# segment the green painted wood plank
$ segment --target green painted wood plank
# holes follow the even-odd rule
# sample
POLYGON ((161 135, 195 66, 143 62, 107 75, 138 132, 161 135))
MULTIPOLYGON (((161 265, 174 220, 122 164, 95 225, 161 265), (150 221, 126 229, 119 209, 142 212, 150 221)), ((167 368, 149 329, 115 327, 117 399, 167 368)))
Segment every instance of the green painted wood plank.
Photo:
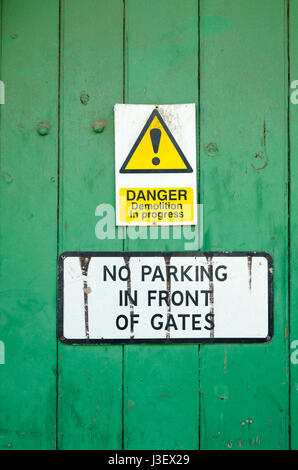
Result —
POLYGON ((201 449, 285 449, 289 446, 288 425, 288 393, 287 296, 287 53, 286 2, 279 0, 238 1, 200 0, 201 87, 201 200, 204 205, 204 240, 203 249, 224 250, 265 250, 271 253, 275 262, 274 275, 275 300, 274 305, 274 338, 268 345, 201 346, 200 359, 201 395, 201 449), (217 148, 218 152, 210 152, 210 147, 217 148))
MULTIPOLYGON (((298 244, 297 240, 298 226, 297 208, 298 206, 298 189, 297 185, 298 175, 297 149, 298 139, 297 131, 298 127, 298 105, 293 101, 298 99, 296 91, 298 88, 294 83, 295 88, 290 88, 290 92, 292 100, 290 100, 290 118, 289 122, 290 134, 290 208, 290 241, 291 245, 290 252, 290 350, 291 357, 290 368, 290 375, 291 379, 290 386, 290 395, 291 443, 291 448, 297 450, 298 448, 298 346, 298 322, 297 318, 298 302, 297 296, 298 282, 298 244)), ((293 81, 298 80, 298 60, 297 56, 298 38, 298 4, 297 0, 292 0, 289 5, 289 47, 290 69, 290 85, 293 81)))
POLYGON ((124 426, 124 445, 126 449, 152 449, 177 450, 198 448, 198 432, 199 426, 198 411, 198 386, 199 382, 198 371, 198 346, 177 345, 160 347, 147 345, 134 348, 130 346, 125 347, 124 375, 125 379, 124 426))
MULTIPOLYGON (((95 216, 95 210, 102 203, 114 206, 114 172, 113 109, 114 103, 122 101, 123 89, 123 43, 122 39, 123 9, 122 0, 87 0, 83 2, 76 0, 65 0, 63 4, 61 80, 61 122, 60 231, 59 250, 122 250, 122 240, 99 240, 95 234, 95 227, 100 218, 95 216), (97 120, 105 120, 106 127, 102 134, 96 134, 92 129, 92 123, 97 120)), ((59 344, 59 379, 58 428, 59 432, 58 445, 60 449, 119 449, 122 443, 122 346, 72 346, 59 344)))
POLYGON ((55 449, 56 433, 56 262, 57 238, 57 183, 58 49, 59 1, 43 2, 35 0, 2 0, 2 46, 1 77, 6 86, 6 103, 1 106, 1 143, 0 202, 1 206, 0 245, 1 258, 0 269, 0 339, 5 345, 5 365, 0 365, 0 449, 55 449), (49 135, 41 137, 35 129, 41 121, 48 121, 51 126, 49 135))
MULTIPOLYGON (((148 2, 132 0, 125 0, 126 17, 125 74, 125 102, 133 104, 166 104, 197 103, 198 97, 198 6, 196 0, 190 0, 186 3, 181 0, 170 1, 166 0, 148 2)), ((132 240, 128 237, 125 241, 126 250, 193 250, 199 248, 199 235, 198 231, 189 227, 182 227, 180 240, 174 237, 172 228, 169 228, 169 236, 164 238, 159 230, 157 240, 150 236, 148 228, 146 242, 140 237, 132 240)), ((199 166, 197 158, 197 172, 199 166)))
MULTIPOLYGON (((124 367, 124 448, 129 449, 198 449, 199 402, 198 387, 199 382, 198 369, 198 347, 193 345, 183 346, 139 346, 125 346, 124 367)), ((153 0, 149 2, 142 0, 126 0, 125 14, 126 26, 125 97, 127 103, 142 104, 171 104, 197 102, 198 96, 198 12, 197 1, 168 0, 153 0)), ((142 250, 185 250, 184 240, 174 240, 171 235, 169 240, 125 240, 125 249, 142 250)))

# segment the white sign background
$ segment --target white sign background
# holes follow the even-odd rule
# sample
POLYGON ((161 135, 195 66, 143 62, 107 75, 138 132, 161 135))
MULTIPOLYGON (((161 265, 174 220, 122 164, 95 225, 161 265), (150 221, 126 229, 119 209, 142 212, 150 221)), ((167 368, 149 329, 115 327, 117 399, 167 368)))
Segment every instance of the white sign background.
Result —
POLYGON ((240 253, 225 252, 221 253, 127 253, 94 253, 90 252, 78 253, 71 252, 61 254, 59 272, 59 332, 60 340, 67 343, 110 343, 157 342, 161 343, 178 342, 264 342, 272 339, 273 329, 273 263, 269 254, 256 252, 240 253), (127 296, 127 305, 124 300, 124 291, 128 291, 137 302, 134 306, 127 296), (83 269, 79 258, 89 260, 87 272, 83 269), (163 297, 168 290, 172 300, 168 306, 163 297), (214 277, 210 280, 206 273, 212 273, 214 277), (171 269, 173 274, 167 276, 167 269, 171 269), (198 304, 195 305, 187 291, 198 304), (212 330, 211 325, 210 319, 215 324, 212 330), (170 315, 172 320, 167 324, 170 315), (122 294, 122 306, 120 299, 122 294))

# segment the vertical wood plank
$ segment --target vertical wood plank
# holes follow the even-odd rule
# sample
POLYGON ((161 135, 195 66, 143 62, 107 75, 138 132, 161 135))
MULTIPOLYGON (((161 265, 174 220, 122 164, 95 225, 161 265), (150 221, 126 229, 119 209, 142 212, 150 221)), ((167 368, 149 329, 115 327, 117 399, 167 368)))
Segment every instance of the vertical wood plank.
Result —
POLYGON ((298 322, 297 318, 298 300, 297 296, 298 282, 298 244, 297 240, 298 226, 298 218, 297 214, 298 204, 298 189, 297 185, 298 177, 297 147, 298 141, 298 104, 296 103, 298 95, 298 88, 294 81, 298 80, 298 59, 297 55, 298 41, 298 4, 297 0, 292 0, 289 4, 289 48, 290 70, 290 86, 293 82, 293 88, 290 88, 290 112, 289 116, 290 144, 290 243, 290 322, 290 355, 291 359, 290 366, 290 375, 291 379, 290 386, 290 395, 291 445, 291 449, 298 450, 298 322))
MULTIPOLYGON (((95 214, 96 207, 102 204, 114 205, 114 173, 113 110, 114 103, 122 102, 123 90, 123 7, 122 0, 87 0, 83 2, 79 0, 64 0, 63 5, 61 81, 61 104, 60 225, 59 248, 60 252, 67 250, 122 250, 122 240, 99 240, 95 234, 95 226, 99 219, 95 214), (95 120, 104 120, 106 127, 101 134, 94 133, 92 125, 95 120)), ((120 449, 122 444, 122 346, 72 346, 59 344, 59 439, 58 444, 60 449, 120 449)))
MULTIPOLYGON (((140 346, 124 346, 124 448, 129 449, 198 449, 198 383, 198 347, 193 345, 183 346, 140 346)), ((125 86, 126 102, 136 104, 174 104, 192 102, 197 102, 198 96, 198 10, 197 1, 168 0, 125 0, 126 35, 125 86)), ((184 240, 174 240, 170 230, 170 238, 166 240, 133 240, 126 239, 125 250, 184 250, 184 240)))
POLYGON ((201 61, 201 200, 204 205, 204 249, 223 250, 265 250, 272 254, 274 261, 274 286, 275 290, 274 313, 274 338, 270 343, 263 345, 202 346, 200 355, 201 389, 201 447, 205 449, 285 449, 289 446, 288 427, 288 402, 287 287, 287 53, 286 2, 265 0, 247 2, 243 0, 223 2, 219 0, 201 0, 200 17, 201 61))
POLYGON ((1 137, 0 206, 1 217, 0 232, 0 250, 1 254, 0 273, 0 338, 5 348, 5 364, 0 364, 0 449, 54 449, 56 440, 56 262, 57 238, 57 153, 58 79, 59 1, 43 2, 35 0, 2 0, 2 43, 1 78, 6 86, 6 102, 1 107, 1 137), (49 135, 40 136, 35 129, 41 121, 47 121, 50 125, 49 135))

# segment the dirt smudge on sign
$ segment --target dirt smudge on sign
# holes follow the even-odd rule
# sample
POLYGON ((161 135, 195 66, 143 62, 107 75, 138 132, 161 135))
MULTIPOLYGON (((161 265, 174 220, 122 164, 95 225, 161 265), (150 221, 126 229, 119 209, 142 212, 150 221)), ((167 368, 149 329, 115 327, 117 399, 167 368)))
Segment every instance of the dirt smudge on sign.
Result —
POLYGON ((83 277, 83 284, 84 300, 84 304, 85 326, 85 334, 87 339, 89 339, 89 322, 88 303, 88 296, 91 291, 91 289, 88 285, 87 278, 88 274, 89 262, 90 264, 91 257, 80 257, 79 260, 82 273, 83 277))
MULTIPOLYGON (((131 292, 131 277, 130 274, 127 280, 127 291, 129 295, 130 315, 130 317, 132 317, 134 313, 134 305, 132 301, 131 292)), ((124 261, 129 273, 130 273, 130 257, 126 256, 123 257, 124 261)), ((134 335, 133 322, 131 321, 130 339, 134 339, 134 335)))
MULTIPOLYGON (((167 320, 168 322, 171 312, 171 281, 167 267, 170 266, 171 257, 169 256, 165 256, 164 259, 165 259, 166 271, 166 286, 168 298, 168 305, 167 320)), ((166 335, 166 338, 170 338, 170 327, 168 327, 166 335)))

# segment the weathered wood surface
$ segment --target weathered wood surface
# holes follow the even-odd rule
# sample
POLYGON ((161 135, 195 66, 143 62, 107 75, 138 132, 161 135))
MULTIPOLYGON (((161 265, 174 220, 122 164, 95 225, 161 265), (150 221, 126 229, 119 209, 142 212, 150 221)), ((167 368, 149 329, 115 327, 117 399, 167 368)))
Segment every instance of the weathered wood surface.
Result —
POLYGON ((55 444, 56 410, 56 312, 57 200, 58 93, 59 15, 59 0, 48 2, 13 0, 3 0, 2 5, 2 29, 1 78, 6 86, 6 102, 1 107, 1 111, 0 228, 0 338, 5 346, 5 364, 0 366, 0 448, 15 449, 53 448, 55 444), (49 135, 40 136, 36 130, 41 121, 50 124, 49 135))
POLYGON ((0 364, 0 447, 4 448, 121 449, 280 449, 298 448, 297 365, 289 359, 297 336, 297 182, 296 133, 298 107, 288 103, 289 81, 298 80, 297 45, 298 1, 270 0, 199 0, 67 0, 44 2, 33 0, 1 0, 1 78, 6 86, 6 104, 1 106, 0 241, 0 340, 5 347, 5 364, 0 364), (114 205, 114 148, 113 105, 120 103, 197 103, 198 135, 198 193, 204 208, 204 250, 266 250, 273 256, 275 268, 274 339, 267 345, 85 346, 56 345, 56 255, 65 250, 185 250, 185 239, 175 240, 171 234, 169 240, 98 240, 95 231, 98 215, 96 208, 103 203, 114 205), (49 135, 40 136, 35 128, 42 122, 50 123, 49 135), (93 132, 94 121, 105 121, 103 133, 93 132), (290 322, 288 312, 289 291, 291 311, 290 322))

